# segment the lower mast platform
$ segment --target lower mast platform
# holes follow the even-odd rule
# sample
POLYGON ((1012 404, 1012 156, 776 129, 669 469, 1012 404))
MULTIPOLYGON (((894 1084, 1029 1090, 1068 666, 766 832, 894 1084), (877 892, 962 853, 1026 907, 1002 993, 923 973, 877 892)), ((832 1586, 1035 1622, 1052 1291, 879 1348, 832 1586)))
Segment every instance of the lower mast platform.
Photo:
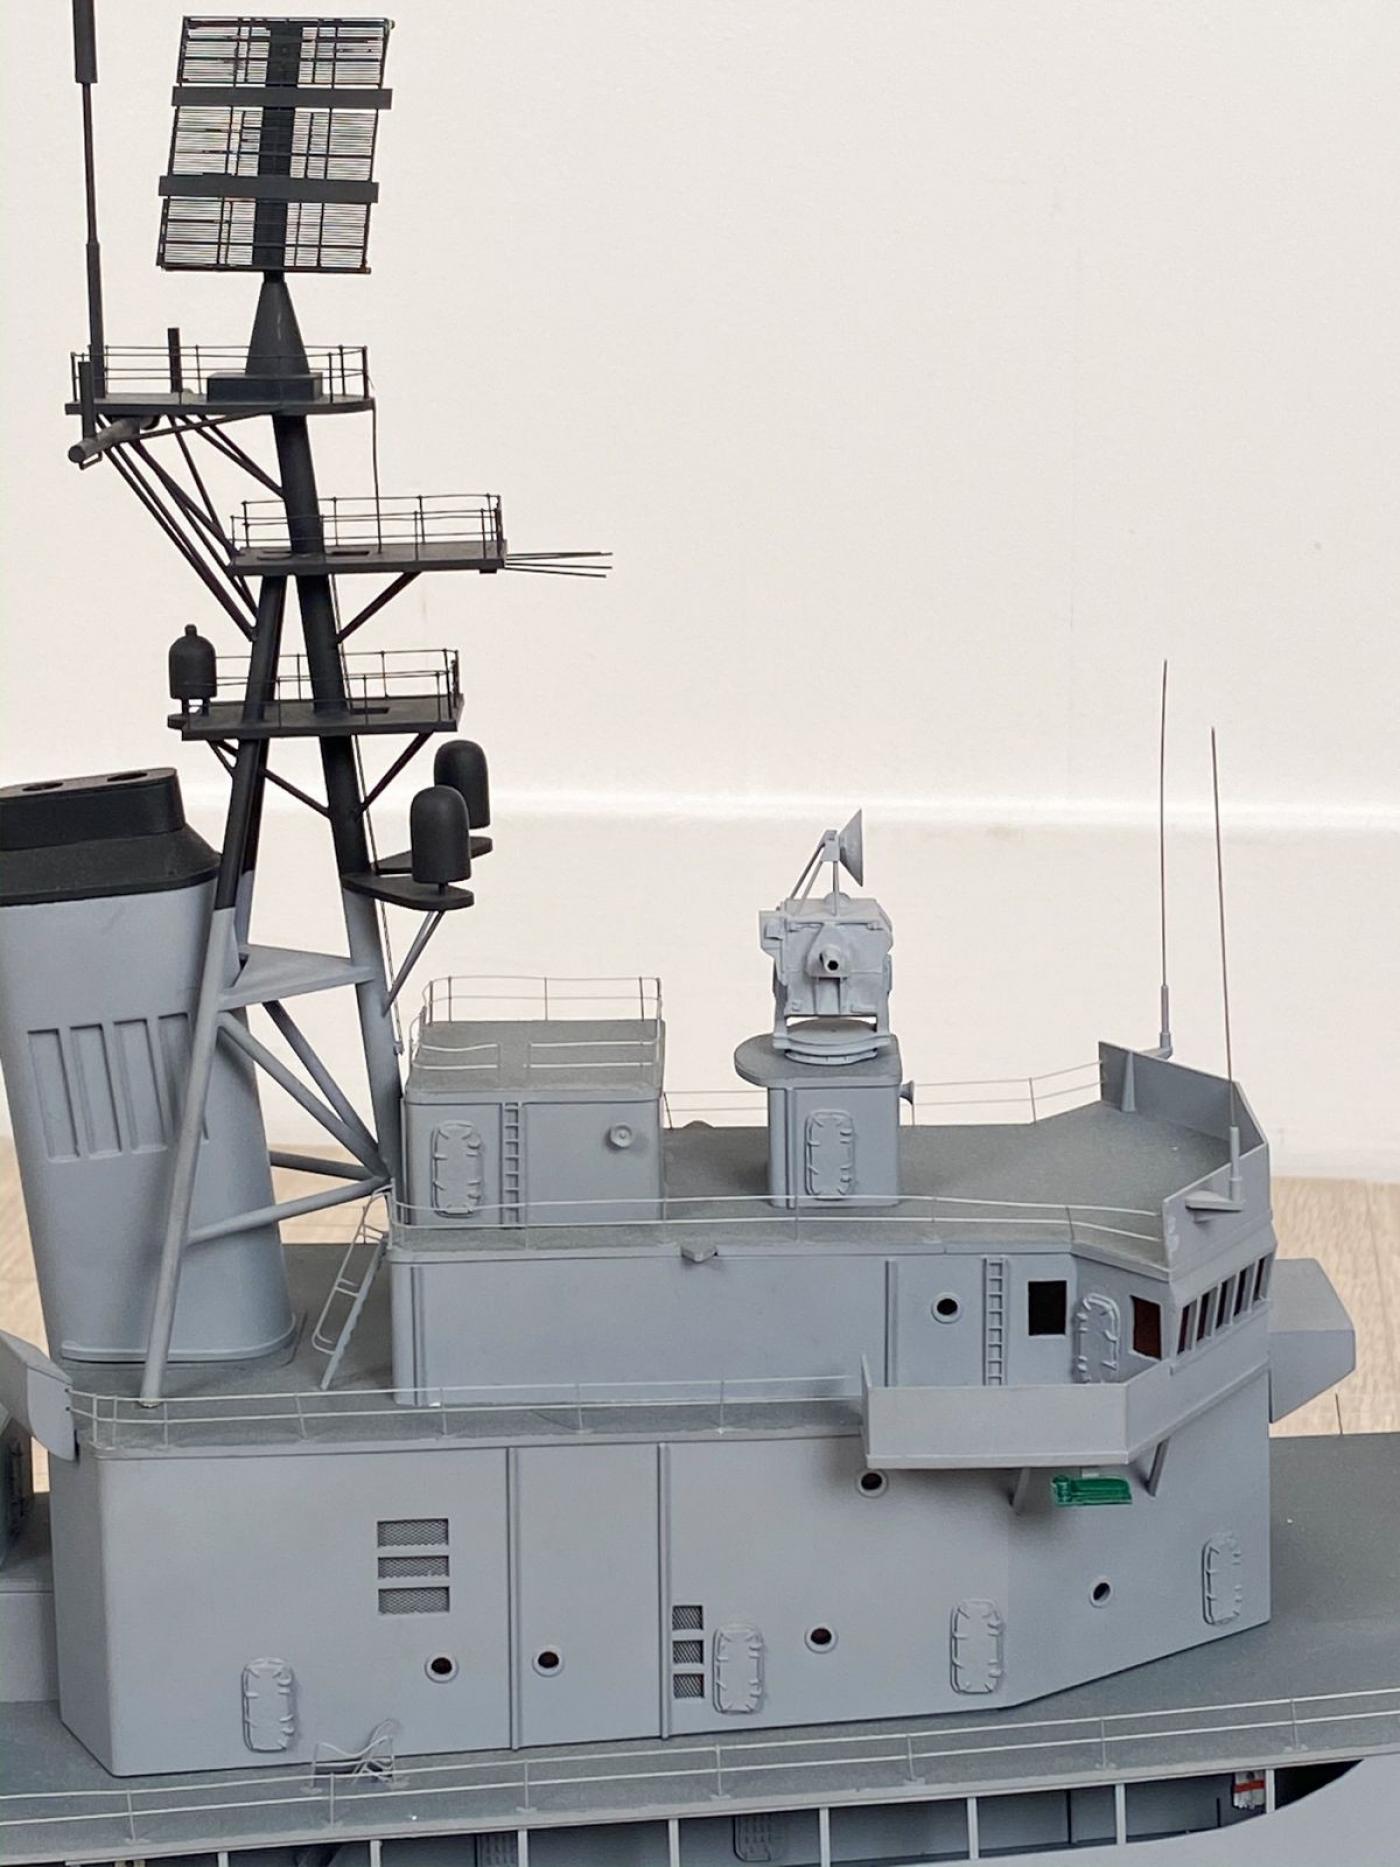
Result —
MULTIPOLYGON (((729 1735, 415 1757, 380 1774, 334 1775, 314 1765, 119 1779, 108 1774, 60 1723, 53 1703, 0 1707, 6 1793, 0 1797, 0 1858, 13 1864, 113 1860, 433 1835, 504 1834, 508 1852, 522 1829, 536 1835, 543 1856, 546 1831, 637 1824, 630 1844, 613 1831, 616 1860, 666 1862, 668 1821, 677 1821, 683 1858, 690 1825, 755 1813, 804 1811, 813 1843, 784 1859, 819 1861, 819 1810, 833 1837, 854 1812, 944 1803, 964 1822, 970 1797, 981 1810, 982 1853, 991 1852, 991 1820, 1004 1798, 1098 1787, 1106 1802, 1125 1783, 1131 1826, 1134 1791, 1173 1779, 1363 1763, 1324 1797, 1351 1797, 1333 1816, 1349 1867, 1388 1858, 1362 1849, 1361 1812, 1373 1823, 1400 1817, 1400 1434, 1278 1439, 1272 1443, 1274 1615, 1268 1625, 1019 1707, 896 1722, 807 1726, 729 1735)), ((1281 1816, 1233 1818, 1231 1851, 1195 1857, 1222 1861, 1313 1860, 1282 1850, 1281 1816)), ((968 1859, 966 1846, 941 1858, 968 1859)))

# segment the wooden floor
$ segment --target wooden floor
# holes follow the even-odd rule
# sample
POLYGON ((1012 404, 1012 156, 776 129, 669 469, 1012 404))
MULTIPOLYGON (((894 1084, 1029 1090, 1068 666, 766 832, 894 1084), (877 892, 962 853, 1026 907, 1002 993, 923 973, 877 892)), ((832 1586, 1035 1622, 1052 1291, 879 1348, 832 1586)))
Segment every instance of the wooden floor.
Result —
MULTIPOLYGON (((1280 1179, 1274 1183, 1275 1217, 1283 1256, 1311 1256, 1322 1262, 1350 1315, 1357 1332, 1357 1370, 1337 1388, 1291 1416, 1274 1430, 1286 1434, 1400 1431, 1400 1185, 1353 1181, 1280 1179)), ((44 1339, 13 1152, 9 1142, 0 1142, 0 1328, 40 1344, 44 1339)), ((296 1221, 283 1229, 287 1238, 332 1240, 349 1236, 359 1212, 357 1206, 296 1221)), ((289 1197, 325 1187, 310 1176, 278 1173, 279 1197, 289 1197)))

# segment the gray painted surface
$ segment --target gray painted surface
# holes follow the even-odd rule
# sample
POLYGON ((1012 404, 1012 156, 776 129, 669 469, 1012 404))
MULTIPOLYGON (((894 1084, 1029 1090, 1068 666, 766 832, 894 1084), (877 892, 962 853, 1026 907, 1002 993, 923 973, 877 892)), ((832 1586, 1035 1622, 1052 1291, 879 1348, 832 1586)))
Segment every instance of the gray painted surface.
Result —
MULTIPOLYGON (((0 1853, 14 1862, 170 1853, 271 1842, 347 1841, 356 1836, 531 1830, 532 1842, 581 1822, 627 1824, 626 1860, 647 1843, 629 1824, 716 1816, 716 1793, 728 1820, 745 1812, 830 1805, 833 1841, 871 1805, 891 1847, 926 1818, 950 1823, 974 1793, 988 1816, 991 1798, 1033 1789, 1068 1790, 1125 1781, 1139 1807, 1143 1787, 1158 1810, 1175 1808, 1173 1778, 1208 1778, 1213 1799, 1220 1773, 1352 1757, 1376 1759, 1317 1797, 1333 1837, 1346 1836, 1346 1861, 1386 1861, 1384 1852, 1368 1852, 1376 1809, 1395 1821, 1400 1753, 1400 1539, 1393 1533, 1400 1486, 1400 1435, 1274 1442, 1275 1619, 1249 1632, 1004 1711, 964 1703, 952 1717, 675 1738, 666 1743, 605 1744, 405 1762, 392 1782, 330 1783, 303 1768, 268 1772, 265 1762, 218 1778, 140 1777, 117 1783, 41 1705, 0 1709, 10 1796, 0 1799, 0 1853)), ((1164 1860, 1267 1860, 1304 1867, 1323 1857, 1294 1849, 1294 1836, 1321 1833, 1288 1810, 1239 1825, 1207 1856, 1163 1842, 1164 1860)), ((1102 1819, 1102 1805, 1084 1801, 1081 1832, 1102 1819)), ((1124 1860, 1153 1859, 1148 1843, 1133 1843, 1124 1860)))
POLYGON ((1270 1418, 1279 1421, 1346 1377, 1355 1367, 1355 1334, 1346 1312, 1321 1265, 1313 1260, 1278 1261, 1273 1268, 1269 1323, 1270 1418))
MULTIPOLYGON (((47 1334, 54 1355, 102 1359, 144 1356, 163 1216, 213 884, 0 910, 0 1047, 47 1334)), ((173 1350, 180 1358, 231 1358, 267 1352, 288 1340, 292 1324, 276 1227, 264 1225, 184 1253, 173 1350)), ((214 1063, 191 1217, 196 1227, 271 1204, 271 1178, 253 1070, 224 1048, 214 1063)))
POLYGON ((0 1703, 24 1703, 49 1701, 57 1696, 57 1686, 52 1569, 47 1496, 31 1499, 24 1521, 0 1565, 0 1703))

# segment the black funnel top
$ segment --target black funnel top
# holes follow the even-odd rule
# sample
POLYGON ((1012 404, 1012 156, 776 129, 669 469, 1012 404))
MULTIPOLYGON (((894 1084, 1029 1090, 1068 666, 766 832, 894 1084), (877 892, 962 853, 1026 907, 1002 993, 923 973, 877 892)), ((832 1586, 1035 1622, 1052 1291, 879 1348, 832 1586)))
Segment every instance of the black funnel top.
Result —
POLYGON ((0 788, 0 908, 158 891, 194 885, 217 873, 217 855, 202 838, 186 825, 178 778, 173 768, 150 768, 0 788))

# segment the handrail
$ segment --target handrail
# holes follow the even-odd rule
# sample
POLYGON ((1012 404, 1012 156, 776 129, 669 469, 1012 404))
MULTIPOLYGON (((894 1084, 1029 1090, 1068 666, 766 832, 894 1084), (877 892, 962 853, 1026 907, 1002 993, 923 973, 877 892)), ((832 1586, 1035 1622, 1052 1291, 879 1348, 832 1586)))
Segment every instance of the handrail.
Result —
MULTIPOLYGON (((106 388, 103 400, 139 399, 144 395, 174 398, 175 403, 207 400, 209 376, 246 374, 250 351, 248 344, 216 346, 183 342, 156 345, 110 346, 103 347, 106 388), (172 386, 172 368, 178 378, 178 387, 172 386)), ((367 345, 307 345, 293 359, 300 373, 319 375, 323 378, 317 400, 328 403, 368 400, 371 392, 367 345)), ((69 353, 73 400, 78 400, 79 366, 91 360, 91 351, 86 349, 69 353)))
POLYGON ((79 1829, 106 1822, 122 1830, 101 1852, 167 1844, 161 1824, 173 1825, 168 1842, 188 1842, 189 1817, 208 1817, 217 1831, 233 1812, 287 1810, 285 1836, 319 1838, 340 1834, 347 1806, 360 1811, 359 1827, 412 1825, 415 1832, 526 1824, 545 1808, 558 1821, 560 1789, 617 1785, 616 1811, 630 1810, 625 1787, 654 1805, 661 1788, 683 1814, 713 1812, 715 1795, 753 1804, 760 1790, 744 1780, 761 1776, 766 1800, 809 1807, 866 1802, 877 1787, 902 1795, 916 1782, 921 1800, 953 1800, 1004 1792, 1012 1779, 1027 1794, 1046 1784, 1027 1780, 1026 1756, 1058 1756, 1045 1780, 1121 1780, 1125 1773, 1173 1776, 1199 1772, 1203 1758, 1193 1752, 1148 1766, 1130 1747, 1159 1752, 1164 1740, 1213 1739, 1204 1749, 1230 1766, 1269 1768, 1335 1756, 1343 1759, 1393 1749, 1400 1743, 1400 1683, 1376 1687, 1066 1717, 968 1723, 946 1713, 897 1728, 767 1737, 758 1733, 665 1741, 481 1757, 465 1754, 441 1762, 395 1761, 393 1778, 374 1777, 351 1783, 318 1775, 314 1761, 272 1772, 230 1772, 172 1783, 0 1794, 0 1834, 32 1829, 49 1844, 45 1859, 62 1850, 47 1838, 67 1823, 79 1829), (813 1771, 829 1773, 843 1765, 860 1766, 860 1784, 813 1792, 813 1771), (1374 1737, 1339 1744, 1333 1726, 1364 1726, 1374 1737), (975 1783, 965 1776, 968 1757, 980 1760, 975 1783), (1004 1774, 986 1765, 1006 1758, 1004 1774), (438 1798, 463 1798, 464 1809, 438 1798), (884 1767, 884 1783, 870 1773, 884 1767))

